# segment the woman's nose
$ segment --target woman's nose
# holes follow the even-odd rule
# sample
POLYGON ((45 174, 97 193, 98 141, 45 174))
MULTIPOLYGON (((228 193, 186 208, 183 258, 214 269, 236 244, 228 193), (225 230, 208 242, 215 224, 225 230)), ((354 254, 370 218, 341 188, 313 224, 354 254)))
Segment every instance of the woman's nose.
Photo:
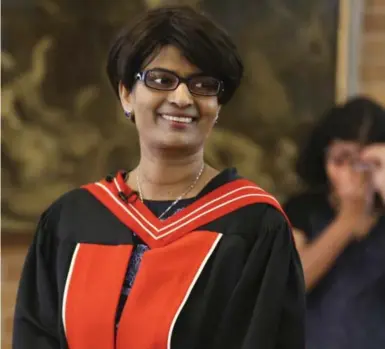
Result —
POLYGON ((167 99, 171 103, 181 108, 184 108, 189 106, 193 104, 193 98, 186 84, 185 83, 181 83, 175 90, 171 91, 170 92, 167 99))

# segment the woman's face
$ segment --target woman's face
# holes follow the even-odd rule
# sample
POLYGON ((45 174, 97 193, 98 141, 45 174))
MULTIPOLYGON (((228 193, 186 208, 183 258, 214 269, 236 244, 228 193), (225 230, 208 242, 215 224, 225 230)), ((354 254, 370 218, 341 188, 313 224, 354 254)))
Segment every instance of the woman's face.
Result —
MULTIPOLYGON (((121 103, 125 111, 133 111, 135 116, 135 122, 138 130, 141 146, 172 150, 184 150, 192 153, 201 150, 214 124, 220 109, 217 96, 202 96, 192 95, 185 83, 180 83, 178 87, 172 91, 157 90, 146 86, 144 81, 136 81, 132 91, 128 91, 121 83, 120 90, 121 103)), ((164 46, 150 63, 141 70, 146 71, 152 69, 164 69, 172 72, 181 77, 186 78, 201 73, 200 69, 189 62, 175 46, 164 46)))
POLYGON ((326 163, 326 171, 329 182, 334 189, 338 189, 341 185, 341 181, 344 180, 344 173, 350 170, 355 163, 360 160, 360 147, 357 142, 349 141, 337 140, 332 142, 328 148, 325 155, 326 163))

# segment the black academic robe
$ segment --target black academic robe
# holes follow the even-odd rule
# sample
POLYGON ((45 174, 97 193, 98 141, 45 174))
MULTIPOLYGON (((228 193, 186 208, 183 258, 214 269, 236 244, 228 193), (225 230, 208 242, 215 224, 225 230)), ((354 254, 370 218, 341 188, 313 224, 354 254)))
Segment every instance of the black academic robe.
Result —
POLYGON ((302 270, 289 225, 277 201, 271 196, 249 181, 239 178, 232 171, 215 178, 194 203, 164 221, 160 221, 125 183, 122 173, 67 193, 50 206, 42 216, 32 245, 28 253, 22 274, 16 303, 13 344, 13 349, 259 349, 304 349, 304 286, 302 270), (125 304, 117 331, 115 325, 116 311, 128 263, 137 234, 150 248, 144 255, 132 289, 125 304))

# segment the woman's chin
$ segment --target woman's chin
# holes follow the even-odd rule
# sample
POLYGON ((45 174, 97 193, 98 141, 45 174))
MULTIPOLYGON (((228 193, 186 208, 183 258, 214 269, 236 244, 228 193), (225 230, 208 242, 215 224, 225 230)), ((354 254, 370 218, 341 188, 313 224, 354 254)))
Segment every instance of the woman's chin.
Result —
MULTIPOLYGON (((165 137, 157 142, 157 147, 160 149, 172 151, 185 151, 189 152, 194 149, 196 150, 200 148, 200 145, 196 140, 195 138, 179 134, 181 135, 169 135, 165 137)), ((201 146, 203 146, 202 142, 201 146)))

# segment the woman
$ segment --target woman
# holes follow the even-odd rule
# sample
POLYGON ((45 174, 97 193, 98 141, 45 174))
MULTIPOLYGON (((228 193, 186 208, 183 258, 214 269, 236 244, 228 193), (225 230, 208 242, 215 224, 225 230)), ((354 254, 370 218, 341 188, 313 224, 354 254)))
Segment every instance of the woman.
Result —
POLYGON ((304 297, 303 276, 288 224, 276 200, 252 183, 239 177, 235 170, 218 171, 204 163, 204 144, 217 119, 221 106, 228 102, 240 83, 243 67, 234 45, 225 33, 204 16, 184 7, 157 8, 148 12, 120 35, 111 49, 108 62, 108 75, 125 113, 135 124, 139 135, 141 155, 138 166, 64 195, 43 214, 22 275, 16 308, 14 339, 14 349, 38 348, 43 349, 164 349, 215 348, 244 349, 303 348, 304 297))
POLYGON ((290 199, 284 207, 293 225, 295 238, 304 269, 307 292, 307 349, 378 349, 385 348, 385 156, 385 112, 379 105, 366 98, 355 98, 342 106, 336 107, 327 113, 315 128, 298 162, 298 172, 312 189, 290 199))

